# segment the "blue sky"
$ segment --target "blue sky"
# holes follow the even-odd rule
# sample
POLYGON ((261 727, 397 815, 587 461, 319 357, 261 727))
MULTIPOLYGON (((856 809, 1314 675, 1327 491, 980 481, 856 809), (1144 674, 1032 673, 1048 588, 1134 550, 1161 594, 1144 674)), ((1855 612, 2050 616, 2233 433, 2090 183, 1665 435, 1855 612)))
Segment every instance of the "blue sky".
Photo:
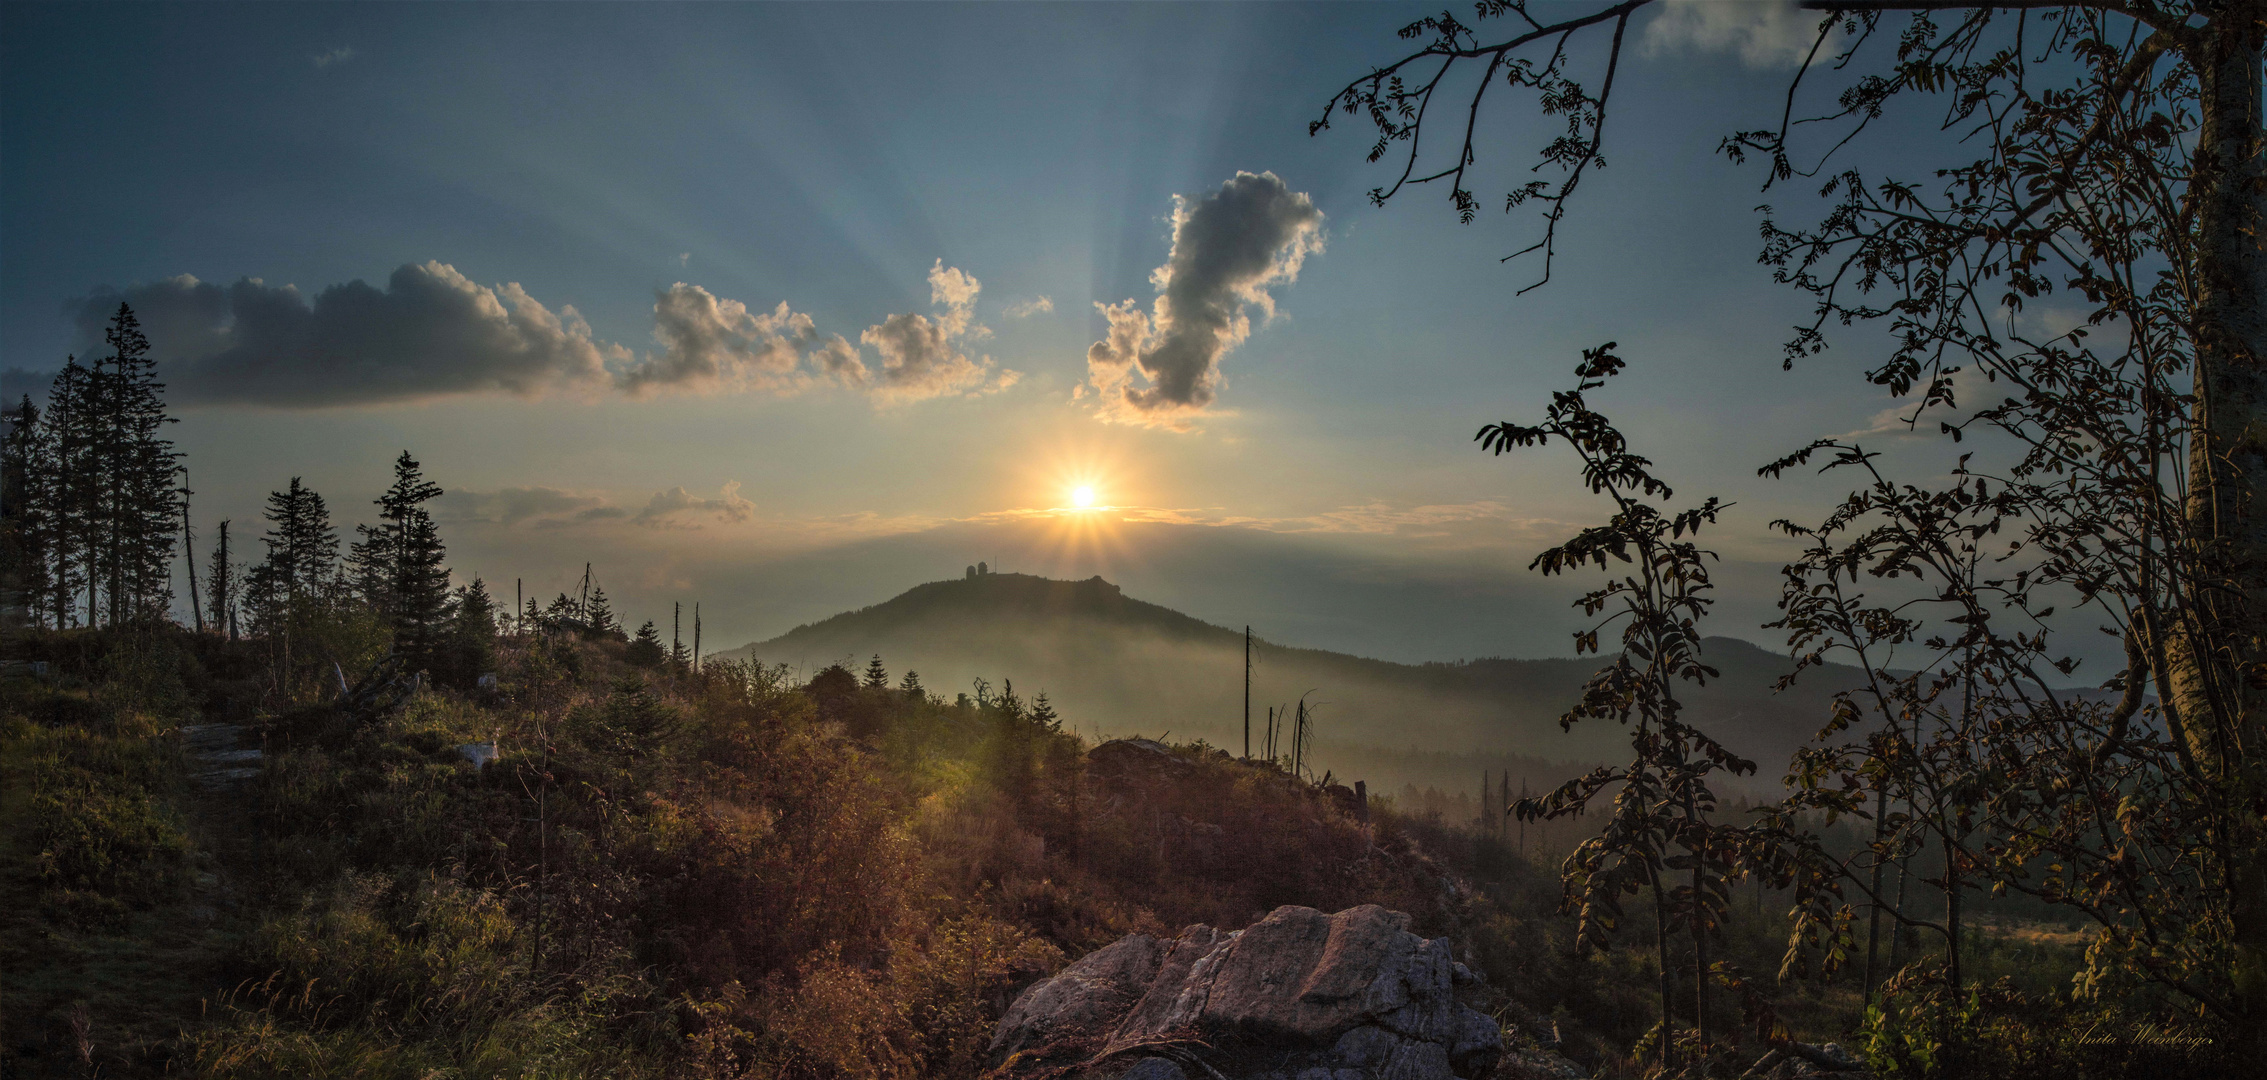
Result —
MULTIPOLYGON (((1550 130, 1528 101, 1505 96, 1483 116, 1479 223, 1459 227, 1442 192, 1419 190, 1379 210, 1362 193, 1391 179, 1355 126, 1308 138, 1306 125, 1340 84, 1399 53, 1393 31, 1429 5, 5 5, 0 43, 0 360, 14 393, 87 345, 73 312, 116 295, 215 304, 226 289, 285 306, 358 280, 371 307, 324 341, 328 366, 264 356, 238 325, 151 336, 179 388, 200 519, 251 522, 263 493, 301 474, 351 520, 406 446, 443 486, 458 572, 560 584, 591 558, 646 612, 705 590, 751 597, 720 614, 719 641, 763 636, 973 562, 940 538, 935 574, 891 562, 863 593, 765 604, 753 568, 893 536, 948 535, 1066 505, 1074 485, 1142 520, 1299 535, 1395 581, 1470 572, 1526 598, 1415 643, 1351 617, 1317 643, 1380 655, 1563 652, 1561 595, 1514 584, 1535 549, 1598 511, 1557 454, 1490 460, 1468 441, 1483 422, 1536 417, 1585 346, 1616 339, 1639 374, 1605 400, 1685 492, 1740 500, 1719 544, 1734 561, 1765 566, 1780 552, 1763 527, 1823 488, 1755 480, 1755 467, 1814 436, 1864 428, 1887 404, 1858 379, 1870 338, 1786 374, 1777 347, 1804 307, 1755 263, 1760 175, 1714 153, 1724 133, 1777 120, 1792 10, 1780 4, 1693 0, 1646 15, 1621 76, 1605 168, 1584 181, 1550 286, 1515 298, 1537 267, 1498 259, 1535 238, 1533 216, 1494 212, 1550 130), (1225 292, 1250 325, 1216 360, 1212 400, 1149 424, 1113 422, 1087 354, 1111 329, 1099 307, 1132 300, 1147 319, 1176 249, 1176 195, 1200 207, 1243 172, 1266 175, 1310 250, 1225 292), (401 300, 401 282, 453 296, 493 295, 520 366, 491 380, 481 341, 391 335, 424 310, 401 300), (699 334, 729 324, 740 335, 705 353, 699 334), (406 348, 433 366, 385 369, 406 348)), ((1854 163, 1922 165, 1942 148, 1924 117, 1897 117, 1854 163)), ((1243 621, 1160 577, 1146 594, 1222 621, 1243 621)), ((1050 569, 1141 576, 1124 552, 1116 562, 1064 558, 1050 569)), ((1899 458, 1932 469, 1942 448, 1915 443, 1899 458)))

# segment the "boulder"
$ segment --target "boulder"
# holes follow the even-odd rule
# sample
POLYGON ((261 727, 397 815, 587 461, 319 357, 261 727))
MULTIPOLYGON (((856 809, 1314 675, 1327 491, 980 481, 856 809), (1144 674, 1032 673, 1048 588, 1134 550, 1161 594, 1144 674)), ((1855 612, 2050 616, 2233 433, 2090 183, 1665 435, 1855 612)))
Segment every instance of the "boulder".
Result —
MULTIPOLYGON (((1438 1080, 1482 1077, 1502 1054, 1502 1034, 1493 1020, 1459 1002, 1455 991, 1479 980, 1450 957, 1446 939, 1426 940, 1408 930, 1409 917, 1371 904, 1328 915, 1307 907, 1283 906, 1246 930, 1224 933, 1203 924, 1186 929, 1168 946, 1136 934, 1031 987, 1003 1017, 992 1042, 994 1060, 1015 1073, 1017 1052, 1063 1042, 1066 1031, 1091 1039, 1102 1013, 1111 1013, 1106 1041, 1079 1050, 1086 1065, 1097 1068, 1166 1048, 1199 1055, 1213 1071, 1232 1080, 1438 1080), (1124 992, 1130 978, 1144 969, 1129 958, 1156 954, 1156 961, 1137 997, 1124 992)), ((1050 1065, 1079 1065, 1056 1057, 1050 1065)))
POLYGON ((1133 934, 1086 956, 1049 978, 1031 986, 1013 1002, 997 1027, 989 1049, 995 1060, 1051 1044, 1096 1039, 1107 1034, 1155 980, 1166 947, 1148 934, 1133 934))

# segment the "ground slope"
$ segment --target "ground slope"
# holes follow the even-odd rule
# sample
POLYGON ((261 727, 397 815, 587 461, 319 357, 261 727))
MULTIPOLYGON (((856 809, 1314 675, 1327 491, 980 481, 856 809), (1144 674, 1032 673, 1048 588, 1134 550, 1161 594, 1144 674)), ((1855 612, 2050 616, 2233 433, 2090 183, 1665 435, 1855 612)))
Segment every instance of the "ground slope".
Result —
MULTIPOLYGON (((883 603, 842 614, 721 655, 814 669, 837 662, 859 669, 878 652, 895 679, 911 667, 931 690, 950 697, 981 677, 997 684, 1010 679, 1026 698, 1044 689, 1070 722, 1087 733, 1197 736, 1242 752, 1244 634, 1130 597, 1099 577, 1070 582, 1019 574, 995 574, 923 584, 883 603)), ((1362 775, 1380 776, 1380 759, 1407 751, 1519 755, 1557 761, 1597 761, 1619 756, 1623 735, 1610 727, 1590 724, 1565 733, 1556 722, 1600 660, 1582 659, 1493 659, 1410 665, 1260 641, 1254 644, 1252 705, 1255 753, 1264 751, 1266 710, 1307 696, 1318 705, 1318 757, 1327 768, 1362 762, 1362 775)), ((1776 774, 1788 751, 1823 723, 1830 687, 1856 679, 1854 669, 1827 669, 1785 694, 1771 688, 1786 662, 1743 640, 1710 638, 1704 655, 1725 677, 1692 693, 1689 715, 1776 774)))

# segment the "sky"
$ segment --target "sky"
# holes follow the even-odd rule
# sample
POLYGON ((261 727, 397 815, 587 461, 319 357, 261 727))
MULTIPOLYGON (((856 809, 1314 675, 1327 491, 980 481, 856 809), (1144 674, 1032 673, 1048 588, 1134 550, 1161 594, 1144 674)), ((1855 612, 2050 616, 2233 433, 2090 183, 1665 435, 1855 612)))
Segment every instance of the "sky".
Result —
MULTIPOLYGON (((1761 203, 1803 220, 1808 198, 1716 153, 1729 131, 1774 124, 1813 25, 1784 2, 1677 0, 1643 14, 1618 77, 1605 167, 1583 180, 1543 289, 1533 259, 1501 260, 1541 235, 1533 211, 1500 212, 1558 122, 1507 93, 1481 115, 1477 222, 1460 226, 1443 191, 1423 187, 1379 209, 1364 193, 1393 179, 1352 117, 1312 138, 1307 127, 1338 88, 1405 49, 1394 30, 1435 7, 1392 4, 5 5, 0 7, 0 361, 10 401, 99 344, 99 324, 123 300, 140 312, 179 416, 202 544, 225 518, 243 545, 266 493, 303 476, 345 524, 364 519, 405 448, 448 493, 436 504, 456 575, 549 596, 587 563, 633 620, 701 600, 711 645, 755 640, 985 561, 1062 576, 1106 575, 1135 595, 1283 641, 1403 660, 1568 653, 1573 586, 1527 573, 1533 554, 1604 513, 1562 451, 1488 457, 1470 439, 1482 423, 1536 420, 1586 348, 1614 340, 1633 372, 1596 397, 1687 500, 1715 494, 1737 503, 1712 541, 1727 565, 1721 632, 1771 643, 1775 517, 1816 517, 1834 481, 1758 479, 1757 467, 1817 436, 1878 429, 1891 401, 1859 377, 1884 344, 1860 330, 1788 373, 1779 349, 1806 307, 1756 263, 1761 203)), ((1948 149, 1929 115, 1895 115, 1843 160, 1920 171, 1948 149)), ((1899 466, 1940 474, 1946 446, 1878 430, 1899 466)))

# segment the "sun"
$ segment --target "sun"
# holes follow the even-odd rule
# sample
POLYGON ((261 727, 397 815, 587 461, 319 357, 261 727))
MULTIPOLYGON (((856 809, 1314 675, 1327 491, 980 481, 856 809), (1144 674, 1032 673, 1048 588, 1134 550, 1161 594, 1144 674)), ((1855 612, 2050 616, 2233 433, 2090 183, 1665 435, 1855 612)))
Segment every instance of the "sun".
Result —
POLYGON ((1091 508, 1095 503, 1095 491, 1091 485, 1081 485, 1073 489, 1072 498, 1074 505, 1080 508, 1091 508))

